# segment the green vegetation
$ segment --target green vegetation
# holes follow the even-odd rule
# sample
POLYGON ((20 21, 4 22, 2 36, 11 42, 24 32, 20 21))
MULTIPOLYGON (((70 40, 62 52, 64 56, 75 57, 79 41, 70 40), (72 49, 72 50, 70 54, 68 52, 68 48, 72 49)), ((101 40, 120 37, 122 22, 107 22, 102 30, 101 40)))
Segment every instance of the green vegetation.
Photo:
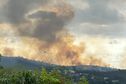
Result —
POLYGON ((48 71, 44 68, 43 67, 41 72, 36 70, 32 71, 18 71, 20 72, 6 69, 0 69, 0 84, 74 84, 72 83, 79 84, 89 84, 86 78, 84 77, 81 78, 79 82, 75 83, 72 79, 71 81, 71 78, 66 76, 62 74, 61 73, 60 71, 56 70, 48 71))
POLYGON ((80 78, 79 84, 89 84, 87 79, 83 76, 80 78))
MULTIPOLYGON (((1 62, 0 64, 0 69, 3 69, 2 65, 1 67, 1 62)), ((1 57, 2 57, 0 53, 0 63, 1 61, 1 57)))
POLYGON ((104 67, 102 68, 103 72, 102 70, 101 72, 101 67, 97 67, 95 66, 92 68, 84 66, 59 66, 51 64, 44 63, 42 62, 38 62, 21 58, 17 57, 19 58, 6 57, 2 57, 1 61, 0 62, 0 84, 126 84, 126 70, 108 69, 110 68, 104 67), (100 72, 99 70, 100 68, 100 72), (45 68, 42 68, 43 67, 45 68))

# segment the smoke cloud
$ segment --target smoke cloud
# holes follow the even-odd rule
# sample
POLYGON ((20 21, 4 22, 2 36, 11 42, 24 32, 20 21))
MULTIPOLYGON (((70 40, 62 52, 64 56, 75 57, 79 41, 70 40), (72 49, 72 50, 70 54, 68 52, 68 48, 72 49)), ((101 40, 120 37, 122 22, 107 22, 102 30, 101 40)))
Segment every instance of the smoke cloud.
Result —
POLYGON ((74 14, 71 6, 65 3, 59 3, 59 1, 56 1, 56 3, 49 4, 53 1, 49 0, 9 0, 7 6, 7 13, 8 21, 12 24, 16 26, 21 36, 26 36, 35 37, 39 39, 44 40, 48 42, 52 42, 55 41, 56 37, 55 35, 56 33, 61 31, 64 30, 65 25, 69 22, 70 18, 71 20, 74 14), (39 6, 36 6, 37 5, 39 6))
POLYGON ((100 59, 93 57, 89 57, 83 56, 86 58, 82 58, 82 54, 85 50, 84 43, 78 43, 78 45, 74 45, 74 36, 70 34, 68 30, 65 28, 67 24, 71 21, 74 16, 74 11, 71 5, 63 1, 59 1, 57 0, 50 4, 53 1, 36 0, 38 1, 32 0, 21 0, 9 0, 7 3, 7 18, 8 16, 7 24, 1 24, 2 31, 1 38, 1 46, 0 50, 3 55, 12 56, 21 56, 25 58, 35 60, 42 61, 55 64, 68 66, 73 65, 81 65, 86 64, 91 65, 108 66, 108 64, 103 62, 104 61, 100 61, 100 59), (8 29, 10 31, 7 36, 8 29), (36 4, 41 4, 37 7, 36 4), (7 28, 5 30, 4 26, 5 27, 7 28))
POLYGON ((19 24, 17 23, 24 22, 25 21, 25 17, 24 16, 26 13, 37 5, 47 4, 46 3, 50 0, 8 0, 8 1, 5 7, 7 8, 5 8, 6 10, 6 14, 9 21, 10 22, 14 24, 19 24))
MULTIPOLYGON (((47 63, 51 63, 55 64, 68 66, 75 65, 86 65, 109 66, 113 66, 117 67, 119 65, 115 65, 115 62, 111 63, 110 64, 110 59, 112 60, 115 54, 113 55, 114 50, 118 56, 122 51, 123 47, 112 45, 108 45, 108 39, 102 40, 102 36, 100 39, 95 38, 91 39, 90 40, 88 36, 85 40, 83 37, 82 43, 77 36, 77 41, 75 37, 71 32, 75 32, 80 36, 92 35, 93 36, 98 34, 99 35, 103 35, 105 36, 111 34, 115 36, 117 33, 116 34, 112 33, 109 33, 110 29, 112 32, 114 29, 113 27, 112 29, 108 28, 104 29, 104 27, 108 27, 109 23, 113 24, 117 23, 121 20, 119 14, 115 9, 109 9, 108 5, 109 1, 97 0, 100 1, 96 3, 95 4, 93 0, 87 1, 85 0, 87 6, 88 7, 82 6, 86 8, 80 8, 82 7, 76 5, 77 9, 71 4, 67 1, 63 0, 10 0, 6 0, 6 1, 1 4, 3 5, 0 5, 0 52, 2 55, 9 56, 20 56, 28 59, 47 62, 47 63), (68 28, 68 24, 73 22, 72 26, 75 26, 71 30, 68 28), (93 24, 95 24, 95 27, 103 27, 101 30, 95 29, 93 24), (81 28, 87 28, 81 30, 78 26, 78 25, 82 25, 81 28), (115 49, 119 48, 121 50, 117 52, 115 49), (74 25, 74 19, 76 23, 79 23, 74 25), (108 55, 109 53, 109 56, 102 56, 104 55, 108 55), (91 25, 91 28, 87 26, 91 25), (114 48, 109 47, 111 46, 114 47, 114 48), (85 25, 86 23, 87 25, 86 27, 85 25), (112 51, 112 56, 111 54, 112 51)), ((123 46, 124 46, 124 43, 117 43, 123 46)), ((121 32, 118 34, 120 35, 123 33, 121 32)), ((76 1, 79 3, 80 0, 76 1)), ((120 30, 119 28, 116 32, 120 30)), ((124 29, 126 28, 121 28, 124 29)), ((116 62, 119 63, 121 62, 116 62)))

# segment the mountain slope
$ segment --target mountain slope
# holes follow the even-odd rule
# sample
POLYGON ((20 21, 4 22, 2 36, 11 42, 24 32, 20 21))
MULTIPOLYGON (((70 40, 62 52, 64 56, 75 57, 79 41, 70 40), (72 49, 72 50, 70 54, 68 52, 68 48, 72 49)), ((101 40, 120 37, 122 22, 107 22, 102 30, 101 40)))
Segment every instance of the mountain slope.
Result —
POLYGON ((113 71, 117 69, 107 68, 109 67, 102 67, 87 65, 73 66, 63 66, 51 64, 46 63, 32 60, 25 59, 21 57, 7 57, 3 56, 2 58, 1 56, 1 62, 0 62, 3 67, 4 65, 4 68, 16 67, 15 66, 20 68, 22 66, 28 69, 36 69, 34 68, 41 69, 42 67, 46 67, 46 68, 50 67, 51 68, 60 67, 63 68, 61 67, 65 68, 69 68, 75 70, 81 70, 96 71, 113 71))
POLYGON ((90 66, 86 65, 74 66, 63 66, 51 64, 30 60, 25 59, 20 57, 1 57, 1 61, 0 63, 5 69, 7 68, 8 70, 8 68, 19 70, 32 70, 36 69, 41 70, 42 68, 43 67, 47 69, 49 71, 53 69, 57 69, 63 74, 67 76, 73 77, 72 78, 76 81, 78 81, 81 76, 85 76, 89 80, 90 84, 126 84, 126 70, 122 70, 114 69, 106 67, 90 66))

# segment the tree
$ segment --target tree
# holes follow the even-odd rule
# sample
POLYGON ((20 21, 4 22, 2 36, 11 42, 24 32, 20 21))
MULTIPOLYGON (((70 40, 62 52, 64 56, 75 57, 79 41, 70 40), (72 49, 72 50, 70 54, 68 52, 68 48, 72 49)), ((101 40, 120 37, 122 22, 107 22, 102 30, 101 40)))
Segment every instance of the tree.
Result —
POLYGON ((41 80, 40 79, 41 84, 61 84, 60 81, 61 80, 57 78, 57 75, 53 75, 48 73, 47 72, 45 68, 43 68, 41 74, 40 78, 41 80))
POLYGON ((77 84, 89 84, 88 79, 87 81, 86 77, 82 76, 80 79, 79 83, 77 84))
POLYGON ((2 55, 0 53, 0 62, 1 60, 2 55))
POLYGON ((14 84, 37 84, 35 76, 31 71, 22 71, 24 72, 20 72, 13 75, 12 76, 10 79, 11 83, 14 84))
MULTIPOLYGON (((0 69, 3 69, 3 67, 0 62, 0 69)), ((1 63, 1 59, 2 55, 0 53, 0 61, 1 63)))

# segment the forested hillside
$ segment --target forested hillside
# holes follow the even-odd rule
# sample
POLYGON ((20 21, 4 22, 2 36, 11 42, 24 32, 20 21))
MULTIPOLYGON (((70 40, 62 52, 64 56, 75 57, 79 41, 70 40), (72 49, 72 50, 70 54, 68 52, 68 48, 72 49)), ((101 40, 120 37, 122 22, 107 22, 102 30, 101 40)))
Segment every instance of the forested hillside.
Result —
POLYGON ((106 67, 90 66, 83 65, 77 66, 62 66, 40 62, 29 60, 23 58, 17 57, 2 57, 0 63, 0 84, 126 84, 126 70, 122 70, 114 69, 106 67))

